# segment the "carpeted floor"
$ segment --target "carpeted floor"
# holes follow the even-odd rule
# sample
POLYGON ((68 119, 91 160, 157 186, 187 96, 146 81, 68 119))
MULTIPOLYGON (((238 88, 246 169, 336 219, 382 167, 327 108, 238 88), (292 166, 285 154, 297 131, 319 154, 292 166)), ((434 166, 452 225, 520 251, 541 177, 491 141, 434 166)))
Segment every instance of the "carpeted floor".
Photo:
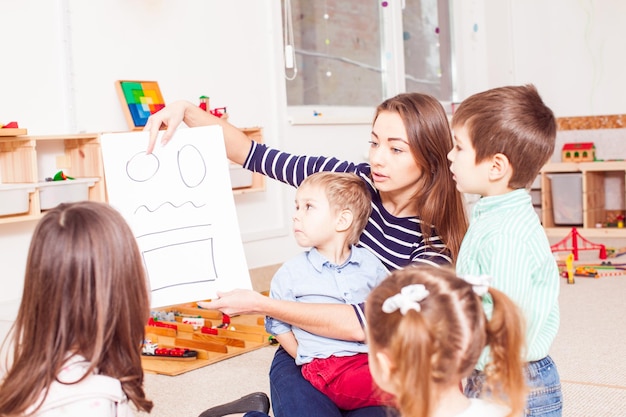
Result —
POLYGON ((568 284, 563 280, 560 299, 561 313, 561 327, 551 353, 559 369, 563 386, 565 417, 626 417, 626 326, 624 322, 626 315, 626 275, 596 279, 576 277, 575 284, 568 284))
MULTIPOLYGON (((626 275, 596 279, 577 277, 575 284, 568 284, 564 278, 561 283, 561 327, 551 353, 559 369, 562 381, 564 397, 564 417, 626 417, 626 301, 626 275)), ((254 391, 263 391, 269 394, 268 369, 276 347, 266 347, 189 373, 174 377, 146 375, 146 390, 156 403, 151 415, 159 417, 183 416, 194 417, 206 408, 235 399, 254 391)), ((259 272, 271 272, 271 268, 252 274, 256 289, 261 290, 269 283, 267 275, 259 276, 259 272)), ((587 262, 597 262, 592 259, 587 262)))
MULTIPOLYGON (((564 395, 564 417, 626 417, 626 301, 626 275, 596 279, 577 277, 575 284, 567 284, 564 278, 561 283, 561 327, 551 353, 560 371, 564 395)), ((146 374, 145 385, 148 396, 154 400, 155 406, 150 416, 161 417, 195 417, 209 407, 233 400, 254 391, 263 391, 269 394, 268 371, 276 347, 266 347, 174 377, 146 374)), ((253 287, 260 291, 269 288, 269 280, 275 268, 269 267, 252 271, 253 287)), ((0 319, 0 335, 8 323, 6 313, 0 319)), ((616 262, 626 262, 625 258, 616 262)))

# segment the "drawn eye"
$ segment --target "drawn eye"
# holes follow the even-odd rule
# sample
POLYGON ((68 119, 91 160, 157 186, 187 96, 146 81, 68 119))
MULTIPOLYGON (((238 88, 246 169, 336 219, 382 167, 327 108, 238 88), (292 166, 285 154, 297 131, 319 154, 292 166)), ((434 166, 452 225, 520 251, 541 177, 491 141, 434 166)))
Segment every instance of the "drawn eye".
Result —
POLYGON ((126 164, 126 171, 129 178, 134 181, 139 182, 143 182, 147 181, 155 175, 159 168, 160 163, 157 157, 153 154, 146 154, 145 152, 141 152, 134 155, 126 164))
POLYGON ((201 184, 206 176, 207 171, 205 162, 199 150, 194 145, 184 145, 178 153, 178 163, 180 175, 183 182, 187 187, 192 188, 196 187, 201 184))

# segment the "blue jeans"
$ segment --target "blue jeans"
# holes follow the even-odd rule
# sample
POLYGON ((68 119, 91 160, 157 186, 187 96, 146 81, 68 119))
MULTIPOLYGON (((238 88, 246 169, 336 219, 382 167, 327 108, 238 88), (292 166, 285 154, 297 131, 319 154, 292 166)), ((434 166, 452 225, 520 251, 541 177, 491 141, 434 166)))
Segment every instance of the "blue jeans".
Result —
MULTIPOLYGON (((530 389, 527 399, 525 412, 525 416, 530 417, 535 417, 539 416, 546 417, 562 417, 563 400, 559 374, 555 364, 550 356, 548 356, 540 360, 528 363, 526 370, 526 382, 530 389)), ((485 374, 480 371, 474 370, 472 374, 468 377, 467 384, 464 391, 466 396, 470 398, 479 398, 485 381, 485 374)))
MULTIPOLYGON (((294 359, 280 346, 274 357, 270 370, 270 385, 272 409, 274 417, 389 417, 397 414, 389 413, 389 409, 381 406, 366 407, 348 411, 339 409, 327 396, 323 394, 310 384, 302 375, 300 367, 296 365, 294 359)), ((262 417, 263 413, 246 413, 246 417, 262 417)))

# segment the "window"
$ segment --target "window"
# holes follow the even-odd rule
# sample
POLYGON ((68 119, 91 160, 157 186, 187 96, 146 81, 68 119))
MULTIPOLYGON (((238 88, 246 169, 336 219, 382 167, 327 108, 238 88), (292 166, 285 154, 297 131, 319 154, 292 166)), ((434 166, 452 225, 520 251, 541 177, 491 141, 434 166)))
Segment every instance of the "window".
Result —
POLYGON ((288 107, 301 106, 320 108, 320 112, 334 106, 367 108, 367 122, 371 122, 371 109, 386 98, 402 92, 421 92, 433 95, 443 102, 450 102, 452 98, 452 67, 448 0, 380 0, 354 1, 325 0, 321 1, 299 0, 282 0, 285 48, 285 71, 288 107))

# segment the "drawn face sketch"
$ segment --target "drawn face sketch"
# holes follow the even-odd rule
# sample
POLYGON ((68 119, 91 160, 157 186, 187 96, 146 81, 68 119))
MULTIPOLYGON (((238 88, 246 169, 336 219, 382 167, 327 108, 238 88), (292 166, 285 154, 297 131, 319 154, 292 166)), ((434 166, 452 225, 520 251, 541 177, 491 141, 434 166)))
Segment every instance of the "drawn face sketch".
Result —
POLYGON ((238 287, 251 288, 239 231, 221 129, 215 127, 179 129, 167 146, 159 147, 150 155, 146 155, 147 132, 102 135, 101 139, 109 202, 119 210, 131 225, 141 251, 150 283, 153 307, 189 302, 214 297, 215 291, 238 287))

